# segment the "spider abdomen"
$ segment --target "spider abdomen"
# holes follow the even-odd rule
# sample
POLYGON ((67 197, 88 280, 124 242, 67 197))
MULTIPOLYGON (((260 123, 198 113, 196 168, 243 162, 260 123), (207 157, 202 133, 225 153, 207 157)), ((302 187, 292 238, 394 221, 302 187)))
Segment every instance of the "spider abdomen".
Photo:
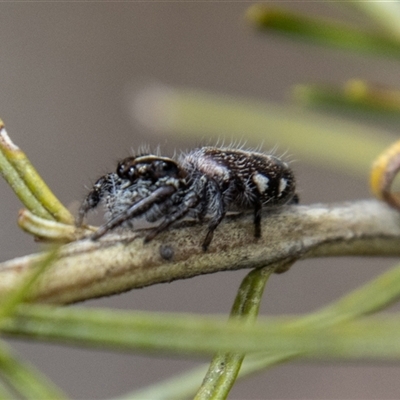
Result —
POLYGON ((262 205, 276 205, 288 203, 294 195, 295 189, 295 180, 292 171, 287 163, 272 155, 236 149, 224 148, 204 147, 188 153, 180 159, 180 164, 187 171, 189 176, 205 176, 210 180, 216 182, 222 192, 228 191, 227 199, 234 207, 252 208, 255 202, 261 201, 262 205))

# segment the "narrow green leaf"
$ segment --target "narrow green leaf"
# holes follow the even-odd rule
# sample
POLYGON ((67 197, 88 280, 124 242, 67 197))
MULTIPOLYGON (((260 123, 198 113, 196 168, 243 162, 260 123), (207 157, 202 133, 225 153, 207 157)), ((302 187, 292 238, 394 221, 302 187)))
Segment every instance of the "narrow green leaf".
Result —
POLYGON ((4 325, 3 332, 16 335, 33 336, 37 339, 76 343, 105 348, 146 351, 163 351, 181 354, 211 354, 218 351, 241 353, 253 352, 286 353, 292 352, 309 357, 315 357, 352 359, 367 358, 400 360, 400 314, 384 318, 371 318, 361 321, 349 321, 332 324, 304 323, 301 318, 295 317, 262 319, 251 327, 238 320, 225 323, 214 317, 196 317, 188 315, 166 314, 131 313, 101 310, 57 309, 41 306, 20 306, 21 311, 18 317, 4 325))
MULTIPOLYGON (((74 219, 70 213, 54 195, 42 179, 22 150, 12 142, 5 129, 3 122, 0 119, 0 151, 2 154, 19 177, 18 181, 21 181, 27 189, 37 200, 50 216, 48 219, 54 219, 61 222, 73 224, 74 219)), ((27 193, 15 192, 21 194, 20 200, 25 204, 24 199, 29 197, 27 193)), ((44 218, 45 216, 41 214, 36 214, 44 218)), ((34 212, 32 209, 27 206, 28 209, 34 212)))
POLYGON ((170 378, 152 385, 141 390, 135 391, 114 399, 115 400, 141 400, 145 399, 154 400, 173 400, 186 399, 193 396, 205 374, 207 371, 208 366, 206 364, 187 373, 181 374, 175 377, 170 378))
MULTIPOLYGON (((201 386, 195 398, 196 400, 221 399, 226 399, 233 385, 240 370, 245 355, 240 353, 227 353, 219 352, 213 359, 201 386)), ((244 279, 239 289, 233 306, 231 312, 231 317, 242 317, 243 323, 251 325, 256 320, 265 286, 270 276, 274 272, 274 268, 266 268, 251 271, 244 279)))
POLYGON ((39 262, 36 268, 32 268, 32 272, 27 275, 25 279, 20 286, 15 289, 11 294, 7 294, 7 297, 2 299, 0 306, 0 328, 4 319, 8 317, 13 313, 17 306, 29 296, 29 293, 33 286, 37 281, 37 280, 44 271, 51 266, 51 265, 55 260, 57 256, 57 252, 58 248, 56 248, 52 251, 48 252, 47 256, 39 262))
POLYGON ((400 39, 400 6, 398 1, 353 1, 349 2, 336 2, 337 5, 344 6, 355 9, 362 12, 375 22, 378 23, 381 28, 385 29, 388 34, 400 39))
MULTIPOLYGON (((4 332, 16 336, 24 335, 41 340, 50 340, 83 344, 94 346, 138 349, 154 351, 158 349, 182 352, 189 351, 187 344, 179 338, 180 333, 190 340, 195 353, 198 343, 209 343, 209 333, 205 331, 212 326, 220 328, 220 340, 226 341, 227 330, 222 322, 211 318, 205 318, 192 316, 118 312, 112 311, 53 308, 48 306, 25 305, 19 307, 19 317, 5 321, 4 332), (149 342, 145 347, 139 331, 145 336, 149 336, 149 342), (127 332, 122 342, 119 337, 122 330, 127 332), (157 334, 165 338, 159 341, 157 334)), ((329 332, 332 326, 343 326, 344 322, 378 311, 390 305, 400 298, 400 266, 386 272, 370 282, 328 306, 308 315, 286 320, 270 319, 266 326, 272 328, 274 323, 276 329, 290 328, 294 345, 296 332, 308 332, 309 340, 321 343, 332 340, 320 336, 321 329, 329 332)), ((392 331, 386 331, 381 319, 362 322, 362 329, 369 329, 377 326, 380 330, 369 336, 368 343, 364 341, 365 347, 376 346, 378 354, 368 355, 378 358, 400 358, 398 353, 388 353, 399 344, 398 331, 400 318, 396 315, 385 322, 392 331)), ((266 341, 263 339, 253 343, 258 353, 247 356, 240 374, 253 373, 304 354, 305 349, 299 345, 297 349, 283 349, 279 346, 272 345, 267 353, 260 353, 266 341)), ((180 391, 173 383, 166 381, 157 388, 166 398, 178 398, 180 391)), ((339 353, 344 358, 367 357, 367 353, 362 354, 362 348, 355 349, 346 355, 343 350, 339 353)), ((204 373, 204 369, 199 372, 193 372, 191 384, 192 393, 196 390, 200 377, 204 373)), ((331 349, 324 354, 320 347, 318 357, 335 357, 335 350, 331 349)), ((275 339, 284 341, 289 339, 288 334, 275 332, 275 339)), ((340 343, 341 337, 346 330, 337 329, 334 340, 340 343)), ((358 326, 359 338, 353 340, 363 340, 363 330, 358 326)), ((244 333, 243 342, 249 339, 253 329, 249 333, 244 333)), ((186 385, 184 393, 190 390, 186 385)), ((206 352, 213 352, 209 347, 206 352)), ((268 336, 268 342, 273 336, 268 336)))
POLYGON ((7 347, 4 342, 0 342, 0 373, 5 380, 7 380, 11 387, 13 387, 15 391, 20 393, 24 397, 30 399, 63 399, 67 397, 40 373, 27 363, 17 360, 7 347))
POLYGON ((160 131, 168 131, 179 136, 211 138, 224 137, 230 140, 242 141, 246 138, 246 145, 255 146, 261 144, 272 147, 278 144, 281 151, 288 150, 296 159, 326 168, 338 169, 345 173, 365 178, 369 172, 371 164, 378 154, 390 145, 393 139, 387 132, 344 120, 323 116, 303 109, 284 107, 271 103, 247 99, 216 95, 196 90, 150 87, 137 95, 136 102, 136 116, 145 124, 160 131))
POLYGON ((15 394, 10 391, 9 387, 6 387, 6 386, 3 381, 0 380, 0 399, 3 400, 10 400, 16 398, 15 394))
MULTIPOLYGON (((207 371, 207 365, 203 365, 188 372, 183 373, 150 386, 114 399, 117 400, 140 400, 144 399, 159 400, 171 400, 186 399, 194 396, 202 379, 207 371)), ((247 355, 239 373, 239 378, 243 378, 251 374, 264 370, 269 367, 292 359, 297 354, 290 353, 285 356, 282 354, 268 356, 263 354, 253 354, 247 355)))
POLYGON ((19 212, 18 220, 18 224, 22 229, 38 238, 53 242, 57 242, 61 243, 70 242, 78 239, 78 236, 76 227, 70 224, 61 223, 54 220, 46 219, 37 216, 26 209, 24 209, 19 212))
POLYGON ((36 198, 29 189, 26 184, 21 178, 7 159, 0 150, 0 173, 23 204, 28 209, 34 214, 47 219, 52 219, 51 215, 36 198))
POLYGON ((246 15, 248 22, 260 30, 274 31, 285 34, 297 39, 307 40, 327 46, 348 50, 387 57, 400 58, 400 41, 390 35, 386 35, 379 32, 372 31, 346 25, 332 20, 328 20, 320 18, 314 18, 280 9, 264 5, 257 4, 250 7, 246 15))
POLYGON ((331 304, 316 311, 316 312, 304 317, 304 321, 309 324, 333 324, 339 322, 346 321, 370 314, 374 313, 388 307, 400 299, 400 265, 383 273, 376 278, 331 304))
POLYGON ((309 106, 337 107, 347 112, 352 111, 374 112, 376 115, 400 117, 400 91, 376 86, 360 80, 350 80, 342 87, 315 84, 307 85, 298 85, 294 87, 293 92, 294 99, 301 104, 309 106))

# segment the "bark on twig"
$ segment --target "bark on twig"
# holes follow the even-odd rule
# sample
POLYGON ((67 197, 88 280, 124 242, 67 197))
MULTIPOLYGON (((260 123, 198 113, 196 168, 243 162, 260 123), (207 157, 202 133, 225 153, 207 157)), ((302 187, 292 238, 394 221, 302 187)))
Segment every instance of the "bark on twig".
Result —
MULTIPOLYGON (((150 285, 220 271, 262 267, 279 264, 283 265, 292 260, 310 257, 359 255, 380 256, 400 256, 400 214, 383 203, 373 200, 326 205, 322 204, 307 206, 288 206, 272 212, 264 213, 262 225, 262 238, 255 240, 252 214, 228 218, 219 226, 209 250, 204 253, 200 245, 206 231, 205 225, 197 224, 176 227, 161 234, 148 244, 143 244, 144 231, 111 233, 98 241, 82 240, 62 246, 59 259, 41 278, 32 296, 32 300, 43 302, 63 304, 104 296, 150 285)), ((19 284, 25 272, 33 268, 43 255, 35 254, 0 263, 0 296, 5 295, 19 284)))

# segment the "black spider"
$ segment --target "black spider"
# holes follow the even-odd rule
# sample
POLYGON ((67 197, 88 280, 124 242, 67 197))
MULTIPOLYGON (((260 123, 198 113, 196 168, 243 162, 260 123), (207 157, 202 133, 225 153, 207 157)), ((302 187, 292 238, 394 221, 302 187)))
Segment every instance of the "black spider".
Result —
POLYGON ((208 231, 202 245, 205 251, 212 241, 214 231, 228 212, 254 209, 255 237, 261 236, 261 207, 270 207, 299 202, 295 190, 295 178, 288 164, 273 155, 228 148, 202 147, 181 156, 178 162, 172 159, 155 155, 141 155, 124 159, 118 164, 117 171, 103 176, 97 181, 80 208, 77 224, 81 225, 88 211, 95 208, 101 202, 105 202, 107 211, 106 216, 107 222, 98 229, 91 237, 96 240, 113 228, 126 224, 130 226, 135 218, 143 217, 151 223, 162 219, 161 223, 146 236, 145 241, 150 241, 158 234, 175 222, 187 216, 201 220, 209 216, 208 231))

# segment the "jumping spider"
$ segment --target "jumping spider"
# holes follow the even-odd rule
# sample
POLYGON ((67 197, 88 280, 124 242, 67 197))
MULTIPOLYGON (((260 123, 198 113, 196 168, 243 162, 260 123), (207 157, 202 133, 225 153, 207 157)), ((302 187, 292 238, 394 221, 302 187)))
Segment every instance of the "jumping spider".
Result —
POLYGON ((207 147, 201 147, 181 156, 178 161, 169 158, 148 154, 129 157, 119 162, 115 173, 106 174, 97 181, 81 205, 76 225, 81 226, 86 214, 103 202, 106 206, 106 222, 90 237, 95 241, 110 230, 121 225, 131 226, 135 218, 143 217, 151 223, 162 219, 161 223, 146 236, 145 242, 149 241, 172 224, 188 216, 200 221, 209 216, 208 231, 202 245, 206 251, 212 240, 214 232, 228 211, 254 210, 255 237, 261 237, 261 207, 270 207, 299 202, 295 190, 295 179, 292 171, 287 163, 272 155, 238 149, 207 147))

